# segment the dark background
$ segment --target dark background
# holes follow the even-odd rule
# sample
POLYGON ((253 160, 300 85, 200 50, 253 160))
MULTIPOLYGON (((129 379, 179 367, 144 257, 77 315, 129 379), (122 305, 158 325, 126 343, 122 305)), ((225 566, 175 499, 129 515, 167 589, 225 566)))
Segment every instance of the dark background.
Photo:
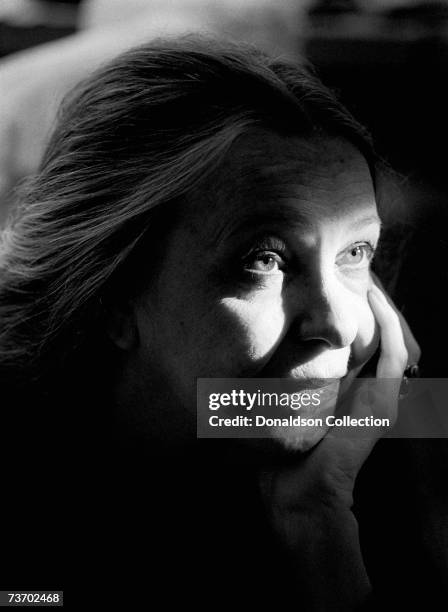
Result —
MULTIPOLYGON (((446 165, 448 142, 448 94, 446 90, 448 63, 448 11, 446 3, 416 3, 389 10, 385 1, 381 11, 367 12, 355 2, 311 2, 306 27, 298 29, 297 47, 312 61, 323 81, 337 92, 342 100, 373 134, 378 151, 398 173, 395 179, 400 191, 391 190, 390 203, 401 223, 401 239, 389 245, 388 256, 400 270, 393 287, 394 298, 409 322, 422 348, 421 370, 426 377, 447 377, 448 326, 446 322, 448 275, 448 169, 446 165)), ((9 445, 2 447, 8 492, 17 498, 2 501, 8 512, 4 523, 8 547, 16 552, 5 562, 11 586, 29 588, 45 586, 82 592, 84 565, 95 571, 95 532, 113 549, 114 527, 107 515, 111 508, 125 506, 122 489, 114 498, 114 474, 106 473, 112 483, 103 496, 106 460, 96 458, 97 474, 90 474, 89 487, 79 476, 91 471, 83 443, 83 423, 74 411, 72 424, 80 438, 69 446, 70 461, 66 461, 65 441, 51 439, 52 430, 40 441, 33 436, 33 427, 40 428, 39 406, 26 408, 35 415, 19 414, 13 398, 8 399, 12 427, 7 431, 9 445), (15 488, 19 477, 27 483, 29 495, 15 488), (90 532, 84 534, 79 526, 88 516, 90 532), (57 499, 45 495, 45 490, 59 492, 57 499), (50 566, 53 583, 44 580, 50 566), (25 432, 20 428, 24 418, 29 420, 25 432), (78 552, 75 558, 67 559, 73 549, 78 552)), ((362 545, 371 576, 388 591, 398 594, 390 609, 400 609, 400 597, 412 603, 413 587, 420 593, 422 607, 446 587, 446 569, 447 455, 446 440, 382 440, 361 472, 355 493, 355 510, 360 521, 362 545)), ((72 33, 77 29, 76 6, 68 8, 66 18, 33 27, 0 22, 0 57, 72 33)), ((229 551, 225 562, 247 573, 247 567, 238 567, 239 552, 229 551)), ((269 561, 254 530, 254 550, 269 561)), ((250 532, 240 525, 239 537, 250 539, 250 532)), ((129 570, 129 580, 147 579, 129 570)), ((186 501, 193 494, 184 483, 186 501)), ((176 507, 169 508, 175 525, 176 507)), ((57 432, 59 423, 56 418, 52 429, 57 432)), ((177 563, 173 572, 183 571, 177 563)))

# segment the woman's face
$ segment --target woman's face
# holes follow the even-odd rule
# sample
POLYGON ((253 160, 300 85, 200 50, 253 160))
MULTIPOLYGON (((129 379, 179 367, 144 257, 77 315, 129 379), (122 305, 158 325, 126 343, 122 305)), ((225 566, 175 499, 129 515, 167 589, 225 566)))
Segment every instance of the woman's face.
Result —
MULTIPOLYGON (((234 145, 225 163, 183 207, 165 245, 165 258, 160 272, 137 301, 134 312, 136 340, 130 353, 131 379, 150 406, 169 404, 196 414, 196 378, 201 377, 233 378, 240 377, 290 377, 306 381, 312 378, 340 378, 369 359, 378 345, 375 323, 366 295, 370 282, 369 265, 379 238, 380 226, 371 178, 366 161, 352 145, 340 139, 288 138, 260 130, 240 138, 234 145)), ((154 267, 149 250, 148 268, 154 267)), ((308 446, 302 439, 295 447, 308 446)))

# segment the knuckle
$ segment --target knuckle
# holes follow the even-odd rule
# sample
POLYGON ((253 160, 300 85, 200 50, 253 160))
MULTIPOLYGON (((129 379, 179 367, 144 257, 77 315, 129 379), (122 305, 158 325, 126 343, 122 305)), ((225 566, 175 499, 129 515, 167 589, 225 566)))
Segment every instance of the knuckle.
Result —
POLYGON ((416 341, 414 341, 411 346, 408 347, 408 359, 414 363, 418 363, 421 357, 421 349, 419 345, 416 341))
POLYGON ((408 364, 409 355, 404 343, 400 346, 396 346, 394 353, 391 356, 391 364, 394 370, 403 372, 408 364))
POLYGON ((406 368, 407 364, 408 364, 409 354, 405 346, 403 345, 399 351, 397 356, 398 358, 399 363, 402 365, 403 369, 406 368))

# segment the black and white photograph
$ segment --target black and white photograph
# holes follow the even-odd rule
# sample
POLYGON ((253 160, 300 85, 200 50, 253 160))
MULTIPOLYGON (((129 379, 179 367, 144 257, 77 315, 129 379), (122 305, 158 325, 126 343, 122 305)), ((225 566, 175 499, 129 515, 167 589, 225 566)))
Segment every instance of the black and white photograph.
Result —
POLYGON ((448 251, 448 0, 0 0, 0 607, 40 607, 76 610, 296 610, 300 612, 447 611, 448 605, 448 251))

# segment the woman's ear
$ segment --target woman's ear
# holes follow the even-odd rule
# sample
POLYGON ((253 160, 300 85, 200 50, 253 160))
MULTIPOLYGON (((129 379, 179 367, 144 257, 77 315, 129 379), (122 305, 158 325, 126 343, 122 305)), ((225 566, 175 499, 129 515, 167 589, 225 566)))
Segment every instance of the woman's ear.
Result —
POLYGON ((107 335, 118 348, 129 351, 137 345, 138 339, 138 331, 133 304, 128 302, 121 304, 114 304, 105 308, 105 325, 107 335))

